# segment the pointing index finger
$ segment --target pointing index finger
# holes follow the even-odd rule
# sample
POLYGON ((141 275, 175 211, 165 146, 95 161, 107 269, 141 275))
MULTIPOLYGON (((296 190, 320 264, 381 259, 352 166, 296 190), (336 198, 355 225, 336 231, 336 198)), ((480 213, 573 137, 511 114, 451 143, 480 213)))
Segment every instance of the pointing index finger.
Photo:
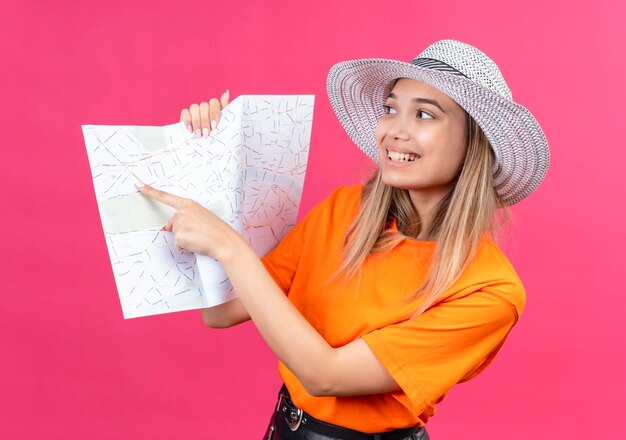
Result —
POLYGON ((177 210, 181 207, 185 199, 167 192, 155 189, 148 185, 143 184, 138 182, 136 186, 140 192, 147 196, 167 205, 177 210))

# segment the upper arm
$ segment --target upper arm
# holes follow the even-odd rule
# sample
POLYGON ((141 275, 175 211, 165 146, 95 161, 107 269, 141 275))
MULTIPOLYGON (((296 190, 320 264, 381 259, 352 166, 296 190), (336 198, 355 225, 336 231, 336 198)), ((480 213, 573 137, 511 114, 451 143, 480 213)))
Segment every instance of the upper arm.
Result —
POLYGON ((429 405, 445 394, 450 387, 477 374, 492 360, 517 319, 515 309, 511 304, 494 294, 479 291, 462 298, 437 305, 416 318, 383 327, 368 334, 343 347, 334 349, 324 381, 320 386, 320 395, 344 396, 403 391, 416 406, 423 407, 429 405))
POLYGON ((419 411, 434 404, 455 384, 469 379, 484 369, 493 359, 516 322, 518 317, 515 307, 497 294, 480 290, 460 298, 437 304, 416 318, 381 328, 363 336, 364 340, 410 400, 412 405, 419 411))

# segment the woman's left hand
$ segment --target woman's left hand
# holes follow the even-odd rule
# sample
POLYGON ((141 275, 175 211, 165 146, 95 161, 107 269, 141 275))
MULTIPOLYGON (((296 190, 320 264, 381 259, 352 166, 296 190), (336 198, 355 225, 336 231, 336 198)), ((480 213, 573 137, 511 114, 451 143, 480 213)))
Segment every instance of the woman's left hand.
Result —
POLYGON ((232 227, 195 201, 158 190, 147 185, 136 184, 142 194, 165 204, 177 210, 162 230, 170 231, 175 234, 175 244, 178 249, 209 256, 219 261, 232 253, 232 248, 237 242, 236 238, 240 236, 232 227))

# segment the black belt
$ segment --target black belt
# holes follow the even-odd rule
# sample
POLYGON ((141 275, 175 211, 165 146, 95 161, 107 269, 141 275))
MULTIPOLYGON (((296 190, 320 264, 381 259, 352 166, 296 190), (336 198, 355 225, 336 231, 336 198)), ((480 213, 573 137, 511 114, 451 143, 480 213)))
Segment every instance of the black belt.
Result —
MULTIPOLYGON (((370 434, 355 430, 331 424, 317 419, 295 406, 292 401, 285 385, 283 385, 280 390, 276 411, 280 414, 291 431, 304 430, 308 430, 333 438, 347 440, 402 440, 409 439, 415 433, 424 434, 416 438, 429 439, 424 429, 414 427, 398 429, 382 433, 374 434, 370 434)), ((272 426, 269 431, 270 437, 276 428, 272 426)))

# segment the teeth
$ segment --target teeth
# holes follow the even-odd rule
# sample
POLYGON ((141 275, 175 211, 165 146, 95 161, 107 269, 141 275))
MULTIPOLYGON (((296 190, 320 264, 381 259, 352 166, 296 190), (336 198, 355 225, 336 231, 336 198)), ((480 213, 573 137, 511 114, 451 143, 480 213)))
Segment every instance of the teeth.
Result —
POLYGON ((400 153, 392 151, 387 151, 388 155, 388 158, 392 160, 392 161, 401 162, 407 162, 416 160, 417 156, 416 154, 408 154, 400 153))

